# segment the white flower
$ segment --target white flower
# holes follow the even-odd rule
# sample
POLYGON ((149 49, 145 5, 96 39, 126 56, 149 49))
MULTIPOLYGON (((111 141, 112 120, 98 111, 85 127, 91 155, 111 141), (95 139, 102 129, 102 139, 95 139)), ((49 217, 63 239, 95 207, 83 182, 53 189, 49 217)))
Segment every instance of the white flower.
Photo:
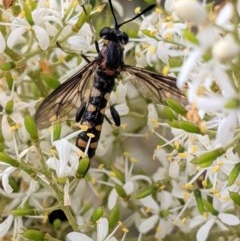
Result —
MULTIPOLYGON (((43 198, 49 198, 49 193, 48 193, 44 190, 39 191, 39 185, 36 181, 29 179, 26 178, 24 181, 29 184, 29 188, 26 190, 22 191, 20 187, 20 189, 18 193, 17 192, 9 194, 4 193, 4 196, 8 197, 10 201, 9 201, 7 206, 2 207, 2 210, 4 210, 4 212, 10 213, 12 209, 20 208, 24 206, 27 202, 34 206, 38 209, 42 209, 42 202, 43 198)), ((15 239, 17 239, 22 231, 24 226, 23 224, 22 217, 12 216, 14 215, 9 214, 4 221, 0 223, 0 238, 8 237, 8 235, 10 235, 15 239)), ((41 215, 37 218, 42 219, 41 215)), ((1 190, 1 194, 2 196, 2 192, 1 190)), ((24 180, 24 175, 23 178, 24 180)))
POLYGON ((27 110, 31 113, 35 104, 36 103, 32 102, 29 103, 21 101, 17 95, 13 93, 13 96, 8 96, 5 92, 1 92, 0 95, 0 104, 4 109, 2 113, 3 114, 1 123, 3 136, 4 136, 7 145, 12 145, 14 131, 16 130, 18 134, 20 139, 24 142, 27 142, 29 139, 29 135, 24 127, 24 123, 23 112, 27 110), (12 113, 6 113, 5 109, 9 101, 13 101, 13 106, 11 112, 12 113))
MULTIPOLYGON (((216 143, 224 145, 231 141, 235 133, 236 128, 239 126, 240 120, 240 113, 238 109, 238 105, 233 104, 238 101, 238 95, 235 91, 235 89, 231 86, 231 82, 229 78, 224 69, 220 68, 217 66, 212 66, 211 73, 207 72, 203 73, 206 77, 208 74, 209 82, 212 74, 218 79, 218 83, 217 83, 221 90, 221 94, 210 93, 211 90, 202 96, 197 93, 201 86, 202 76, 196 77, 195 82, 190 87, 189 99, 195 104, 199 111, 210 114, 215 113, 215 115, 210 121, 206 122, 206 126, 210 128, 217 128, 216 143)), ((206 80, 205 88, 209 88, 211 85, 206 80)), ((208 71, 206 67, 204 71, 208 71)))
POLYGON ((148 105, 148 126, 150 130, 151 130, 155 129, 158 125, 158 123, 156 127, 156 125, 158 117, 158 115, 155 107, 154 104, 153 105, 152 103, 148 105))
POLYGON ((211 215, 213 214, 208 214, 206 218, 202 216, 196 216, 191 220, 189 224, 191 229, 194 228, 200 224, 203 223, 203 225, 198 229, 196 237, 198 241, 204 241, 208 238, 209 233, 215 223, 218 226, 219 230, 226 231, 229 229, 226 225, 231 226, 236 226, 240 224, 240 220, 236 215, 227 213, 224 212, 224 208, 226 211, 229 209, 229 205, 227 205, 214 197, 213 201, 213 205, 215 209, 219 212, 216 216, 211 215))
POLYGON ((96 239, 89 238, 86 234, 76 232, 72 232, 67 235, 66 241, 74 241, 78 240, 85 241, 117 241, 117 240, 113 235, 115 231, 115 229, 109 236, 108 234, 109 230, 108 229, 108 220, 105 218, 100 218, 97 222, 97 235, 96 239))
POLYGON ((158 160, 160 165, 159 166, 157 170, 153 173, 152 177, 155 182, 160 181, 158 180, 163 180, 168 177, 169 167, 170 164, 168 160, 167 159, 167 154, 164 148, 160 148, 156 150, 155 149, 154 158, 154 159, 158 160))
MULTIPOLYGON (((129 161, 127 155, 124 160, 120 157, 117 161, 116 159, 118 169, 122 169, 123 167, 124 173, 124 180, 121 180, 115 176, 110 172, 105 173, 109 175, 111 182, 106 183, 106 185, 108 185, 115 186, 116 184, 122 186, 126 194, 126 195, 130 195, 134 193, 138 188, 139 182, 143 181, 148 183, 151 184, 151 180, 149 177, 142 175, 134 175, 132 172, 134 165, 135 161, 133 158, 130 164, 132 165, 129 165, 129 161), (122 167, 123 163, 125 165, 122 167)), ((109 195, 108 202, 108 207, 110 210, 117 204, 119 197, 119 196, 115 188, 112 188, 112 189, 109 195)))
POLYGON ((233 18, 234 11, 234 7, 232 3, 230 2, 229 2, 225 4, 224 5, 220 10, 220 11, 215 20, 216 24, 222 27, 226 27, 226 25, 228 30, 231 25, 230 23, 232 16, 233 18))
POLYGON ((86 234, 82 233, 74 232, 72 232, 68 234, 66 238, 66 241, 73 241, 77 240, 88 241, 93 241, 93 239, 89 238, 86 234))
POLYGON ((152 214, 147 218, 142 221, 141 222, 138 228, 140 232, 144 234, 148 232, 153 229, 157 224, 157 231, 155 234, 155 238, 161 239, 165 237, 167 235, 171 233, 174 226, 172 218, 175 216, 171 212, 171 210, 176 204, 173 199, 173 197, 170 192, 165 191, 163 191, 157 195, 159 200, 160 205, 150 196, 148 196, 144 198, 139 200, 142 206, 146 208, 147 212, 147 214, 150 213, 152 214), (166 213, 166 216, 163 215, 166 213), (163 216, 161 216, 161 212, 162 214, 163 216))
POLYGON ((240 122, 240 114, 238 110, 238 85, 235 81, 233 75, 235 74, 229 74, 231 68, 227 63, 227 61, 232 60, 239 54, 240 49, 236 40, 234 31, 230 24, 231 16, 231 4, 222 9, 215 20, 215 23, 206 25, 202 24, 196 36, 198 42, 194 45, 188 45, 189 51, 186 55, 184 63, 178 77, 177 84, 180 88, 183 88, 187 82, 188 88, 187 95, 189 102, 194 104, 198 110, 199 115, 203 121, 207 114, 211 116, 209 120, 204 123, 206 127, 213 130, 217 130, 216 139, 216 144, 220 145, 224 145, 230 142, 235 135, 240 122), (229 33, 224 33, 217 28, 214 24, 219 24, 221 23, 221 28, 227 27, 229 33), (209 50, 212 54, 207 61, 203 57, 209 54, 209 50), (227 17, 223 19, 223 12, 226 12, 227 17), (218 89, 214 90, 214 84, 218 89), (224 60, 225 65, 221 64, 224 60))
POLYGON ((140 28, 139 34, 143 38, 135 40, 140 43, 136 46, 136 58, 137 62, 140 66, 144 66, 148 64, 150 66, 159 62, 159 60, 168 65, 169 57, 178 56, 184 54, 180 51, 177 51, 177 48, 174 42, 180 44, 181 44, 182 40, 182 31, 186 26, 182 23, 171 21, 166 21, 163 15, 157 11, 153 12, 142 21, 140 28), (148 34, 143 35, 144 31, 148 31, 148 34), (144 61, 144 57, 147 59, 144 61))
POLYGON ((48 159, 46 163, 51 168, 55 170, 57 175, 59 178, 71 176, 75 176, 75 173, 77 169, 79 162, 78 150, 76 146, 69 143, 64 137, 63 139, 56 141, 53 143, 57 150, 58 156, 58 158, 54 157, 48 159))
POLYGON ((14 221, 14 217, 13 215, 9 215, 1 224, 0 222, 0 238, 4 238, 9 230, 11 226, 14 221))
MULTIPOLYGON (((10 184, 9 183, 9 176, 17 169, 11 166, 10 166, 6 168, 2 171, 1 169, 0 174, 0 178, 2 179, 2 183, 4 191, 7 193, 12 193, 13 191, 13 190, 10 184)), ((0 161, 1 163, 1 158, 0 161)))
POLYGON ((41 49, 45 50, 49 47, 50 41, 49 35, 50 36, 54 36, 56 33, 57 29, 55 29, 54 25, 49 22, 53 22, 60 26, 62 26, 62 22, 61 21, 59 12, 45 7, 43 5, 44 0, 42 0, 38 2, 38 6, 32 13, 33 25, 30 24, 26 18, 19 17, 15 17, 10 25, 11 27, 12 25, 12 30, 8 37, 7 42, 8 47, 12 49, 15 45, 23 40, 23 36, 26 32, 31 31, 33 32, 36 39, 41 49))
POLYGON ((69 37, 67 41, 70 45, 72 50, 81 51, 84 53, 85 53, 89 52, 91 44, 92 44, 93 34, 89 24, 85 23, 83 26, 76 35, 69 37))

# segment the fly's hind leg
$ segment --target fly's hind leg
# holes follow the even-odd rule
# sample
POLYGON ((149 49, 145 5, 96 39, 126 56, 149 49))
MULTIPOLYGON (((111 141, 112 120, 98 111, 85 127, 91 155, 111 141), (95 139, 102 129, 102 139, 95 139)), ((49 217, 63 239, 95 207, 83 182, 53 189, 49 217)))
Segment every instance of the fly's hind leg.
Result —
POLYGON ((117 111, 114 106, 110 106, 110 112, 112 117, 115 124, 115 125, 119 127, 121 125, 121 121, 119 113, 117 111))
MULTIPOLYGON (((110 106, 110 112, 114 122, 115 126, 119 127, 121 124, 121 122, 119 114, 115 108, 114 106, 110 106)), ((104 117, 106 120, 110 125, 113 125, 112 121, 105 115, 104 116, 104 117)))
POLYGON ((78 110, 75 117, 75 121, 78 122, 80 121, 86 109, 86 104, 83 104, 78 110))

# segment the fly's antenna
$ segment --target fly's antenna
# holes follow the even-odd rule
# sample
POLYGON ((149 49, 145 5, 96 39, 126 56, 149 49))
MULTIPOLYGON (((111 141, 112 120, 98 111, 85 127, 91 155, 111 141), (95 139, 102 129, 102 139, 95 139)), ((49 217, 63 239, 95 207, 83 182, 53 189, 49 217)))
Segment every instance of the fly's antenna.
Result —
POLYGON ((120 24, 118 24, 114 11, 112 3, 112 0, 109 0, 110 7, 112 14, 114 18, 115 24, 115 29, 117 29, 117 30, 123 25, 127 23, 132 21, 137 18, 149 11, 153 9, 153 8, 157 5, 153 4, 149 6, 141 12, 132 18, 120 24))
POLYGON ((120 24, 119 23, 117 27, 119 28, 123 25, 127 23, 132 21, 137 18, 149 11, 153 9, 153 8, 157 5, 153 4, 149 6, 141 12, 132 18, 120 24))
POLYGON ((110 7, 112 14, 114 18, 115 24, 115 29, 119 29, 119 25, 118 25, 116 17, 114 11, 112 3, 112 0, 109 0, 110 7))

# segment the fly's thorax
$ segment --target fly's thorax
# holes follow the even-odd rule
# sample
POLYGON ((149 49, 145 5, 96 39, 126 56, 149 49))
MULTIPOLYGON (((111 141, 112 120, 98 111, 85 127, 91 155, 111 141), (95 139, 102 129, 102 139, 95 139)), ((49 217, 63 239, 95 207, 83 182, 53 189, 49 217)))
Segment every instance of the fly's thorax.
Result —
POLYGON ((123 48, 121 44, 116 42, 108 41, 106 41, 101 50, 100 55, 100 65, 102 69, 103 69, 108 76, 112 76, 117 77, 120 68, 121 68, 123 61, 123 48))

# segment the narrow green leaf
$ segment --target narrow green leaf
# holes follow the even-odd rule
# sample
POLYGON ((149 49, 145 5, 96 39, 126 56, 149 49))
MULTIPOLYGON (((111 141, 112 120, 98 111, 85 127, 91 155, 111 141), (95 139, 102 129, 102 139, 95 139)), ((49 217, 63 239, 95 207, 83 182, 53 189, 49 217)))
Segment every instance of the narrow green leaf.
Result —
POLYGON ((194 158, 190 161, 192 164, 196 164, 202 166, 200 167, 205 167, 210 166, 215 159, 220 156, 224 154, 225 153, 225 149, 221 148, 217 148, 219 149, 216 149, 212 151, 207 152, 203 154, 198 157, 194 158))
POLYGON ((228 185, 232 185, 234 183, 238 176, 240 171, 240 163, 237 163, 231 171, 228 177, 228 185))
POLYGON ((116 226, 119 221, 120 215, 120 207, 119 205, 115 205, 111 211, 108 218, 109 223, 109 227, 111 231, 115 226, 116 226))
POLYGON ((229 196, 230 196, 234 203, 240 206, 240 194, 237 192, 229 192, 229 196))
POLYGON ((200 190, 195 190, 194 193, 195 198, 199 212, 201 213, 199 214, 203 214, 205 211, 203 202, 200 190))

